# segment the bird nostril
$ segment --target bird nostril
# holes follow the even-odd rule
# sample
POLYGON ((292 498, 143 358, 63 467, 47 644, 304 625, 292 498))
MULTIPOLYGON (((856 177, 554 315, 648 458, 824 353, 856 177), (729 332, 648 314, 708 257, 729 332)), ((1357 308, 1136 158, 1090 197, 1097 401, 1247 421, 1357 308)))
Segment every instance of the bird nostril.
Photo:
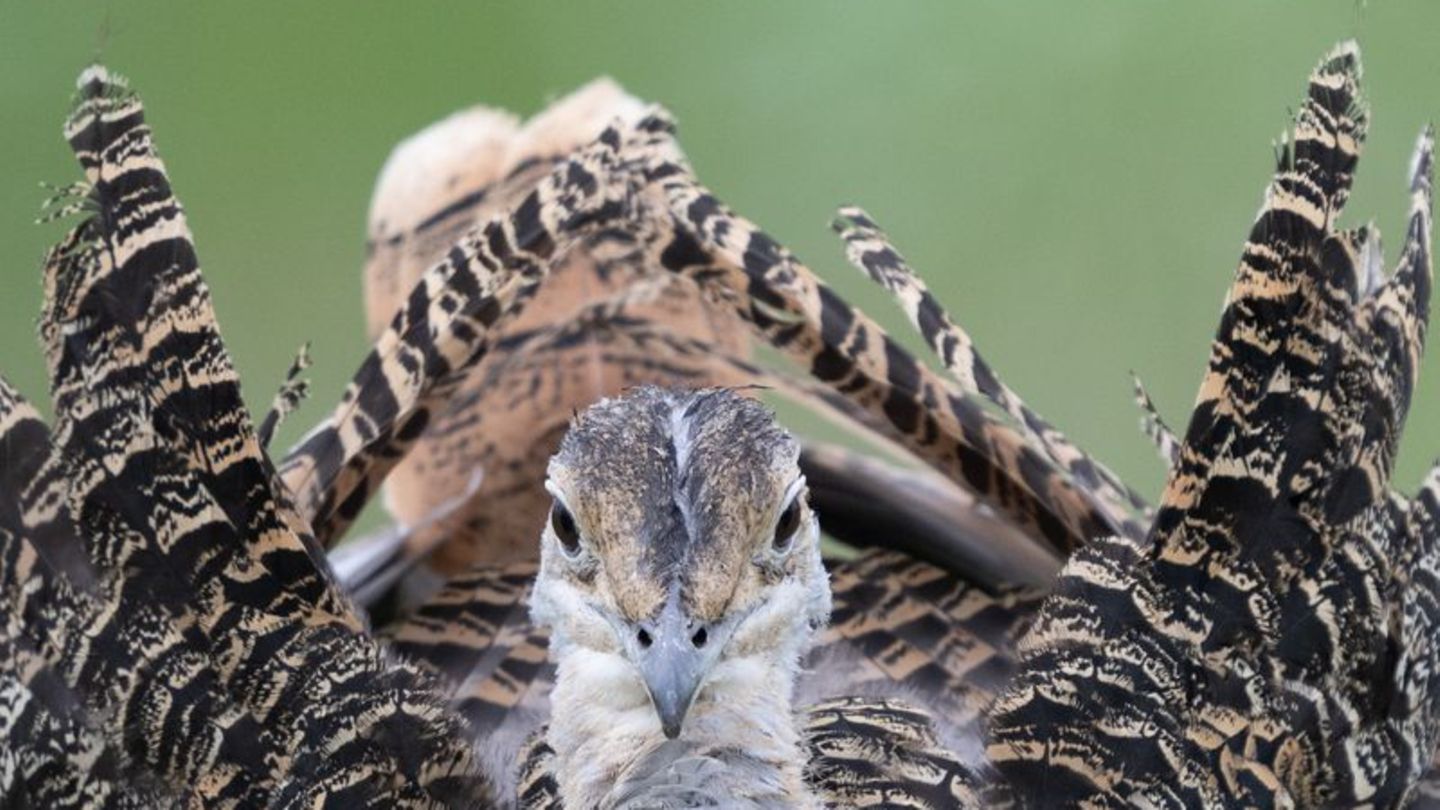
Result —
POLYGON ((643 629, 639 629, 637 636, 637 640, 642 649, 648 649, 652 644, 652 639, 649 633, 643 629))
POLYGON ((708 634, 706 629, 702 626, 692 637, 692 644, 697 648, 703 648, 708 640, 708 634))

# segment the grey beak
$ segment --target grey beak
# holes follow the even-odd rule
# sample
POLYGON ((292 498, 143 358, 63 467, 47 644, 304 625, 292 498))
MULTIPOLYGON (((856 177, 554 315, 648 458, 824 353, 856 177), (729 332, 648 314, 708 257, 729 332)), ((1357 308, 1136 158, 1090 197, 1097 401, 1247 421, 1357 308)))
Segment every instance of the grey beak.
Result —
POLYGON ((674 739, 679 736, 685 718, 705 675, 705 633, 692 626, 675 600, 671 601, 649 628, 637 630, 635 651, 637 664, 667 738, 674 739))

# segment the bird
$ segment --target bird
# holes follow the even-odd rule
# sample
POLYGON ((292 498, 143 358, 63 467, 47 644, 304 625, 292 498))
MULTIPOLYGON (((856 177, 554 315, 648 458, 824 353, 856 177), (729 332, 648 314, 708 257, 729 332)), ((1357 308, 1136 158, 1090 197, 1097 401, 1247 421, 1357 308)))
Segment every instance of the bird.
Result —
MULTIPOLYGON (((761 718, 796 737, 773 767, 789 794, 835 807, 890 802, 933 807, 1399 803, 1410 797, 1434 753, 1436 725, 1434 617, 1440 472, 1407 498, 1388 481, 1429 313, 1432 135, 1421 135, 1410 177, 1411 213, 1398 269, 1386 278, 1372 229, 1337 229, 1366 126, 1357 47, 1344 42, 1317 67, 1241 261, 1198 403, 1155 511, 1006 389, 867 214, 847 209, 837 224, 853 261, 900 300, 953 379, 930 372, 774 241, 701 188, 674 145, 674 124, 659 110, 608 127, 429 267, 379 337, 339 406, 286 457, 272 464, 239 397, 185 224, 133 92, 103 67, 85 71, 66 132, 88 177, 62 194, 59 212, 83 217, 49 257, 41 339, 52 369, 53 430, 9 388, 0 389, 0 450, 5 456, 0 528, 3 658, 0 781, 5 796, 48 805, 488 806, 512 794, 499 762, 523 752, 514 796, 525 806, 551 806, 564 791, 599 789, 565 743, 575 712, 554 713, 542 694, 549 676, 542 623, 556 631, 558 659, 594 652, 564 568, 600 548, 624 573, 607 617, 629 687, 585 704, 591 716, 630 711, 657 745, 601 799, 617 806, 692 806, 733 797, 766 763, 737 763, 718 738, 706 678, 725 673, 733 616, 706 612, 700 592, 728 587, 725 571, 706 562, 745 541, 730 533, 664 544, 673 566, 638 565, 646 539, 597 532, 612 516, 585 500, 584 443, 620 423, 646 452, 606 458, 641 468, 630 481, 664 479, 677 428, 726 424, 722 441, 689 443, 687 452, 754 461, 747 497, 672 499, 674 510, 725 502, 721 523, 743 513, 768 526, 769 552, 790 505, 807 537, 786 537, 798 589, 829 602, 788 617, 795 642, 767 649, 783 678, 740 693, 764 703, 791 687, 793 713, 770 709, 761 718), (817 569, 803 452, 752 399, 732 390, 641 389, 572 418, 573 444, 555 457, 536 588, 530 562, 467 569, 396 626, 372 631, 324 553, 478 361, 502 351, 490 331, 530 303, 565 250, 603 233, 597 249, 691 280, 759 337, 800 361, 822 385, 790 383, 947 473, 1034 543, 1070 557, 1049 595, 998 588, 882 543, 817 569), (529 730, 543 709, 551 727, 527 746, 503 736, 529 730)), ((705 344, 634 324, 668 352, 705 344)), ((538 352, 565 332, 545 329, 538 352)))

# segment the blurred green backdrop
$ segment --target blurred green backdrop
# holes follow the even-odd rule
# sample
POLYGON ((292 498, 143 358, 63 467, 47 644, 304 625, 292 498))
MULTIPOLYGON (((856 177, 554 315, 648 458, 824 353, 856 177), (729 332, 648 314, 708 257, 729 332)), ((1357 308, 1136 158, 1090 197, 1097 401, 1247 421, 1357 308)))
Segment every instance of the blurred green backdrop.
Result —
MULTIPOLYGON (((1266 2, 766 3, 344 3, 46 3, 0 0, 0 368, 32 398, 44 401, 43 373, 32 330, 40 299, 38 259, 63 226, 34 226, 41 180, 68 182, 79 174, 58 134, 76 72, 96 57, 129 76, 143 97, 179 195, 186 205, 224 330, 254 408, 264 408, 298 344, 313 340, 315 396, 281 434, 284 445, 326 412, 364 351, 359 282, 364 218, 372 182, 391 145, 458 107, 484 101, 527 114, 597 74, 610 74, 643 98, 664 102, 680 119, 682 141, 704 181, 736 209, 759 222, 896 334, 911 338, 898 311, 844 262, 826 225, 838 203, 862 203, 880 221, 1010 382, 1036 407, 1147 494, 1158 491, 1163 469, 1137 431, 1128 370, 1139 373, 1172 423, 1183 429, 1224 292, 1272 164, 1271 142, 1284 128, 1311 66, 1339 38, 1360 38, 1375 121, 1349 218, 1376 218, 1396 254, 1406 200, 1403 181, 1413 139, 1424 122, 1440 117, 1440 3, 1424 0, 1266 2)), ((1435 351, 1414 407, 1397 480, 1408 490, 1440 449, 1440 351, 1435 351)))

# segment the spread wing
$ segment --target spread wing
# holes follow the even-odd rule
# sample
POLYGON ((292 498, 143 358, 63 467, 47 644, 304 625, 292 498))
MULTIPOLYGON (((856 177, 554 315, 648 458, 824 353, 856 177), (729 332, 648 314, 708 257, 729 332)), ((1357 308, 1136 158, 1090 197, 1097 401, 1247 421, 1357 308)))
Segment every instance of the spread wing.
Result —
POLYGON ((429 679, 380 647, 329 580, 305 522, 297 517, 258 443, 218 330, 184 217, 153 146, 140 102, 121 79, 96 66, 83 73, 65 133, 86 174, 66 209, 84 216, 46 260, 41 339, 50 371, 55 423, 51 431, 9 387, 0 387, 0 438, 5 484, 0 490, 1 700, 0 792, 7 806, 149 807, 175 804, 232 807, 482 807, 490 796, 462 730, 429 679))
POLYGON ((1410 217, 1398 267, 1385 279, 1361 261, 1374 234, 1336 229, 1366 130, 1358 51, 1346 42, 1318 66, 1240 260, 1196 405, 1147 542, 1107 540, 1075 555, 1025 641, 1022 672, 995 707, 989 753, 1005 784, 1021 802, 1211 806, 1295 804, 1306 806, 1398 806, 1432 757, 1437 725, 1437 589, 1436 472, 1414 500, 1396 496, 1389 488, 1391 468, 1418 369, 1431 285, 1430 235, 1432 135, 1422 134, 1412 170, 1410 217))

